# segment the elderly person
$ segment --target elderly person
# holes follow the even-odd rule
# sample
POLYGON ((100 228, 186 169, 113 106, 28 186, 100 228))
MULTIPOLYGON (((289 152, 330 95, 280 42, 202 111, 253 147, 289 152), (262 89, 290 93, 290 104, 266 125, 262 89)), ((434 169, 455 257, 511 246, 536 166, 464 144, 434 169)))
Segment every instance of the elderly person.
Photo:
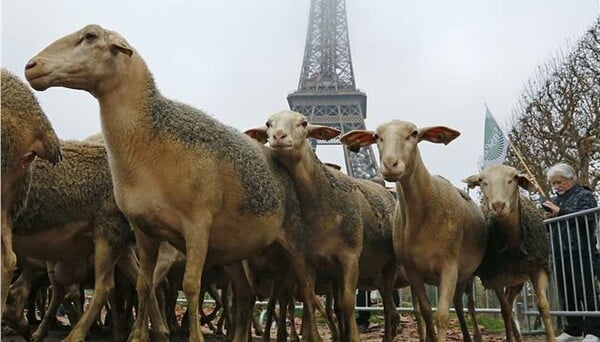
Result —
MULTIPOLYGON (((594 219, 578 218, 559 223, 560 235, 553 238, 554 244, 554 253, 559 299, 565 310, 596 311, 600 310, 600 302, 595 294, 595 284, 592 263, 600 261, 600 255, 596 247, 595 226, 594 219)), ((542 204, 546 209, 545 218, 561 216, 596 207, 597 203, 592 191, 588 188, 577 183, 577 176, 575 171, 569 164, 559 163, 549 168, 547 172, 547 178, 557 196, 542 204)), ((558 342, 571 341, 600 342, 600 317, 566 316, 567 323, 562 334, 556 338, 558 342)))

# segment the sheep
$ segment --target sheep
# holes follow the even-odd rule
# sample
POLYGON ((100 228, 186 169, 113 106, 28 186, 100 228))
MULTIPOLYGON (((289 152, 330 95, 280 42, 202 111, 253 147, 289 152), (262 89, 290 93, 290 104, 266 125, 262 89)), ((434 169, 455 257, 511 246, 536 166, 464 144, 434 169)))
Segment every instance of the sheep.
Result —
MULTIPOLYGON (((395 182, 400 207, 396 214, 394 228, 394 247, 396 256, 405 268, 412 289, 417 295, 421 312, 425 321, 428 340, 445 341, 448 325, 450 300, 460 298, 454 294, 464 291, 483 257, 487 240, 487 230, 482 212, 466 193, 460 191, 448 181, 440 177, 430 175, 421 158, 417 144, 423 140, 447 144, 460 135, 458 131, 442 126, 430 127, 418 129, 413 123, 396 120, 378 126, 377 131, 365 130, 348 131, 339 140, 353 150, 376 143, 379 150, 382 175, 386 181, 395 182), (425 292, 424 283, 439 285, 439 303, 436 315, 437 337, 433 324, 430 304, 425 292)), ((466 340, 471 337, 463 336, 466 340)))
MULTIPOLYGON (((133 233, 125 217, 118 209, 115 202, 106 151, 102 145, 93 145, 82 142, 70 141, 62 141, 61 146, 63 158, 62 163, 52 167, 49 162, 37 160, 32 163, 30 182, 22 183, 16 191, 15 202, 11 215, 13 222, 13 240, 15 252, 20 255, 44 260, 57 264, 49 271, 53 282, 65 285, 78 281, 84 274, 86 259, 93 254, 95 274, 95 291, 91 304, 82 317, 69 334, 67 340, 83 340, 114 285, 114 271, 116 262, 131 282, 135 284, 138 269, 133 249, 133 233)), ((42 324, 32 336, 37 340, 42 339, 47 332, 47 325, 42 324)), ((167 328, 155 321, 155 328, 160 331, 167 328)), ((62 300, 59 293, 55 297, 56 302, 62 300)), ((60 287, 54 286, 52 291, 58 291, 60 287)))
POLYGON ((1 175, 2 179, 1 202, 1 262, 0 313, 2 312, 8 293, 9 283, 16 265, 16 257, 12 248, 11 224, 8 213, 12 206, 15 186, 26 176, 29 164, 37 157, 48 160, 54 164, 60 162, 61 154, 58 139, 51 125, 30 88, 16 76, 2 67, 0 80, 1 86, 0 104, 1 120, 1 175))
MULTIPOLYGON (((45 262, 41 260, 19 256, 18 261, 20 273, 16 279, 11 285, 7 300, 2 316, 3 323, 7 323, 12 328, 20 335, 29 341, 31 333, 29 328, 34 322, 30 320, 31 316, 26 319, 24 313, 25 308, 30 294, 37 292, 32 290, 36 287, 42 286, 46 288, 48 284, 48 276, 45 262)), ((35 312, 35 309, 27 311, 31 311, 35 312)))
MULTIPOLYGON (((291 220, 295 217, 291 196, 279 167, 268 158, 263 147, 241 133, 192 107, 166 98, 160 94, 150 71, 142 58, 119 33, 105 29, 98 25, 89 25, 52 43, 26 64, 25 75, 33 89, 42 90, 55 86, 86 90, 98 100, 103 134, 106 144, 117 204, 134 228, 141 264, 137 287, 139 304, 138 316, 130 336, 132 340, 148 341, 148 301, 153 284, 152 274, 156 261, 159 241, 165 240, 187 254, 183 288, 190 306, 190 341, 203 341, 198 317, 202 270, 216 264, 228 264, 241 259, 274 242, 279 242, 285 246, 297 276, 306 273, 304 259, 293 250, 292 238, 302 244, 302 228, 291 220)), ((310 333, 313 339, 319 339, 310 301, 313 295, 310 277, 298 276, 307 318, 311 323, 310 333)), ((240 326, 235 329, 234 341, 247 339, 247 325, 236 319, 240 326)), ((250 301, 245 298, 240 304, 249 313, 250 301)))
POLYGON ((294 181, 294 186, 300 199, 301 211, 308 224, 308 240, 311 247, 311 260, 322 272, 327 273, 341 293, 340 301, 336 301, 341 311, 339 316, 341 340, 358 340, 358 330, 354 315, 355 290, 360 279, 370 284, 377 284, 383 295, 386 324, 385 340, 392 341, 398 319, 392 298, 392 294, 396 270, 392 241, 392 219, 395 202, 391 194, 383 187, 371 181, 354 179, 322 163, 317 157, 308 141, 309 137, 328 140, 340 134, 340 131, 329 127, 309 124, 304 115, 291 111, 283 111, 270 116, 265 126, 247 130, 246 133, 262 143, 268 142, 275 159, 286 167, 294 181))
POLYGON ((519 187, 532 191, 536 188, 528 177, 511 166, 495 165, 487 168, 474 175, 467 177, 464 181, 471 188, 479 186, 484 197, 482 210, 490 228, 490 237, 488 247, 484 258, 476 273, 486 288, 493 289, 499 298, 506 334, 507 341, 521 341, 521 337, 512 317, 514 300, 527 280, 531 280, 535 290, 537 303, 544 325, 548 341, 556 341, 551 320, 549 303, 546 294, 550 265, 549 236, 542 217, 531 200, 519 193, 519 187))

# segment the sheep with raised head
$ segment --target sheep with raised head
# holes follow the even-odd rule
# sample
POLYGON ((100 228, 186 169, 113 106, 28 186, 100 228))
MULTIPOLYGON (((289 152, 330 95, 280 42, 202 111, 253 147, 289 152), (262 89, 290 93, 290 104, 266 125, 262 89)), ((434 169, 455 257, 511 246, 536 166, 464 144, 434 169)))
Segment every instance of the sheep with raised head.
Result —
POLYGON ((340 300, 335 302, 342 314, 338 316, 341 340, 358 340, 358 328, 354 317, 355 291, 361 281, 376 285, 383 295, 386 324, 385 341, 393 340, 396 325, 399 321, 392 298, 396 269, 392 240, 392 223, 395 201, 387 189, 371 181, 355 179, 322 163, 317 157, 307 138, 328 140, 339 135, 340 131, 330 127, 309 124, 305 116, 294 111, 283 111, 270 116, 265 126, 247 130, 246 134, 263 143, 269 142, 273 157, 287 169, 294 181, 294 187, 300 200, 301 213, 306 221, 308 243, 311 247, 309 258, 319 271, 328 276, 339 292, 340 300))
POLYGON ((417 128, 413 123, 395 120, 378 126, 375 131, 367 130, 358 130, 347 133, 341 137, 341 142, 353 150, 376 143, 379 150, 381 165, 381 173, 385 180, 396 183, 398 201, 402 204, 397 212, 394 227, 394 247, 398 260, 404 267, 412 289, 417 295, 421 312, 425 321, 428 340, 445 341, 448 327, 450 302, 461 297, 483 257, 487 240, 487 230, 481 210, 465 193, 456 188, 447 180, 430 174, 423 162, 418 147, 418 142, 425 141, 447 144, 460 135, 458 131, 442 126, 417 128), (425 283, 437 285, 439 289, 439 302, 436 314, 437 335, 434 328, 430 304, 425 291, 425 283), (461 296, 454 296, 458 292, 461 296))
POLYGON ((546 294, 549 276, 550 245, 548 232, 544 224, 543 219, 533 202, 519 192, 519 187, 533 191, 534 186, 527 176, 510 166, 496 165, 487 168, 475 175, 469 176, 464 180, 470 188, 479 186, 484 197, 482 210, 489 225, 490 238, 485 256, 476 273, 481 280, 484 287, 493 289, 499 298, 506 334, 507 341, 515 340, 520 341, 521 337, 512 316, 514 299, 520 292, 525 282, 531 279, 536 295, 536 300, 542 319, 548 341, 556 341, 551 320, 549 303, 546 294))
POLYGON ((2 179, 1 202, 1 264, 0 313, 2 312, 8 291, 10 280, 16 264, 16 257, 12 249, 11 224, 8 213, 11 209, 16 185, 25 177, 30 163, 37 157, 46 159, 55 164, 60 161, 61 155, 59 141, 51 125, 30 88, 16 76, 2 67, 0 80, 1 86, 0 102, 1 122, 1 175, 2 179))
MULTIPOLYGON (((99 101, 102 129, 107 148, 117 204, 134 227, 141 265, 138 286, 139 313, 130 338, 134 340, 148 340, 148 300, 153 284, 152 274, 156 261, 159 241, 166 240, 187 254, 183 288, 190 306, 190 341, 203 341, 199 323, 199 299, 202 270, 214 264, 228 264, 244 258, 276 241, 280 241, 290 253, 294 253, 289 235, 292 228, 296 241, 301 242, 301 227, 291 221, 294 209, 289 200, 290 192, 278 172, 279 167, 266 156, 264 148, 243 134, 190 106, 168 99, 160 94, 151 73, 143 59, 120 34, 95 25, 89 25, 52 43, 27 63, 25 73, 30 84, 39 91, 55 86, 86 90, 99 101)), ((314 339, 319 339, 311 304, 314 292, 309 278, 299 276, 308 321, 312 322, 310 332, 314 339)), ((247 339, 248 316, 244 313, 235 319, 239 325, 235 330, 234 340, 241 341, 247 339)), ((296 274, 305 274, 304 258, 294 255, 291 259, 296 274)), ((241 304, 249 312, 250 300, 242 300, 241 304)))
MULTIPOLYGON (((17 254, 47 261, 54 264, 49 275, 53 283, 60 286, 53 286, 54 296, 52 304, 57 307, 62 299, 62 286, 78 282, 84 277, 88 258, 93 255, 93 263, 95 275, 94 295, 88 308, 69 334, 67 340, 83 340, 114 286, 114 274, 115 264, 135 283, 138 269, 133 248, 133 233, 125 217, 116 206, 106 151, 102 145, 93 145, 82 142, 64 141, 61 145, 63 161, 54 167, 47 161, 37 160, 32 163, 28 182, 22 182, 16 192, 14 207, 10 214, 13 221, 13 237, 14 249, 17 254)), ((41 324, 33 335, 34 340, 41 340, 47 333, 47 324, 41 324)), ((167 329, 155 320, 155 327, 158 331, 167 329)))

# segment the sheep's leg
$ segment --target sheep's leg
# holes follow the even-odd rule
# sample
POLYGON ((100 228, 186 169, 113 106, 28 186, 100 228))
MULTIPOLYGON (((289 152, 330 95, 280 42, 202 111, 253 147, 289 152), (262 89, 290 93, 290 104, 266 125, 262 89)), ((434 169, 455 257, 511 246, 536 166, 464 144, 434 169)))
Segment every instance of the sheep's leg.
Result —
POLYGON ((379 290, 382 295, 383 300, 384 312, 385 328, 383 341, 389 342, 393 341, 396 334, 400 318, 393 300, 394 283, 396 275, 396 267, 395 263, 392 263, 383 270, 383 287, 379 290))
POLYGON ((509 303, 507 299, 507 295, 504 291, 503 286, 495 286, 494 290, 499 300, 501 309, 501 315, 502 315, 505 327, 506 341, 508 342, 512 342, 513 338, 512 315, 512 303, 509 303))
MULTIPOLYGON (((184 222, 183 232, 186 243, 186 255, 185 268, 183 282, 183 290, 188 302, 189 320, 190 324, 189 337, 189 341, 204 341, 200 326, 199 305, 199 297, 201 289, 201 283, 202 273, 207 255, 209 232, 213 217, 209 212, 199 212, 196 221, 185 224, 184 222)), ((246 334, 239 341, 248 338, 246 334)))
POLYGON ((415 312, 415 316, 421 316, 424 321, 425 325, 425 340, 429 342, 433 342, 437 340, 435 329, 433 323, 432 311, 431 306, 426 294, 424 281, 421 277, 417 275, 416 271, 411 271, 407 269, 407 276, 409 281, 411 285, 411 290, 412 296, 417 298, 420 315, 415 312))
POLYGON ((279 297, 279 287, 273 282, 271 286, 270 296, 268 300, 267 305, 265 316, 265 324, 263 332, 263 341, 266 342, 270 341, 271 327, 273 320, 273 316, 276 304, 279 297))
POLYGON ((547 296, 546 297, 549 276, 546 269, 541 269, 536 273, 530 275, 536 294, 536 300, 540 314, 541 314, 546 336, 549 342, 555 342, 556 340, 554 333, 553 328, 552 322, 550 314, 550 305, 547 296))
POLYGON ((411 294, 411 299, 413 306, 413 313, 415 317, 415 320, 417 324, 417 328, 419 335, 419 342, 425 342, 427 334, 426 329, 426 324, 423 318, 419 303, 418 297, 412 286, 410 286, 411 294))
POLYGON ((3 206, 2 210, 1 235, 1 256, 2 260, 1 278, 1 285, 0 294, 1 298, 0 305, 0 313, 2 313, 5 305, 13 273, 16 267, 17 259, 12 247, 12 236, 11 227, 9 223, 8 214, 6 206, 3 206))
MULTIPOLYGON (((325 316, 327 319, 327 323, 331 331, 331 338, 333 342, 340 342, 340 331, 334 313, 334 297, 333 290, 330 283, 327 287, 326 299, 325 316)), ((315 301, 319 301, 317 297, 315 297, 315 301)))
MULTIPOLYGON (((300 340, 296 330, 295 317, 295 300, 293 295, 292 295, 287 307, 288 311, 288 317, 290 321, 290 342, 297 342, 300 340)), ((294 294, 294 291, 290 292, 294 294)), ((306 340, 310 341, 310 338, 306 340)))
POLYGON ((225 269, 231 281, 233 288, 233 313, 234 317, 233 320, 234 324, 233 329, 233 341, 236 342, 246 341, 248 337, 250 323, 249 320, 249 314, 252 310, 252 306, 254 299, 251 288, 241 262, 240 262, 227 266, 225 269))
POLYGON ((342 257, 341 261, 342 281, 341 293, 342 297, 341 307, 344 324, 347 331, 345 337, 347 341, 360 341, 359 336, 358 327, 355 318, 355 296, 358 279, 358 256, 353 254, 342 257))
POLYGON ((94 269, 95 273, 94 294, 88 307, 79 321, 71 331, 64 341, 83 341, 103 306, 107 300, 114 287, 114 274, 117 257, 115 250, 111 246, 107 239, 100 234, 96 234, 94 241, 94 269))
POLYGON ((506 288, 507 302, 509 303, 510 307, 511 325, 514 338, 518 342, 523 342, 522 337, 519 330, 518 331, 518 326, 513 315, 513 304, 516 297, 521 291, 523 287, 524 283, 514 286, 510 286, 506 288))
POLYGON ((29 340, 31 332, 29 326, 29 324, 25 318, 24 309, 31 291, 33 285, 35 274, 29 267, 23 266, 21 272, 16 281, 12 284, 8 298, 2 314, 2 319, 9 323, 21 336, 27 340, 29 340))
POLYGON ((66 287, 66 298, 67 300, 63 302, 63 306, 65 306, 66 312, 69 322, 72 327, 76 325, 82 317, 83 313, 83 304, 81 298, 82 289, 80 284, 72 284, 66 287))
MULTIPOLYGON (((133 284, 139 283, 138 276, 142 270, 140 267, 141 259, 138 260, 135 252, 133 246, 132 246, 125 249, 117 261, 117 266, 129 281, 133 284)), ((149 315, 152 327, 154 338, 160 340, 169 340, 169 330, 164 321, 160 312, 156 296, 156 291, 152 290, 150 294, 150 308, 149 315)), ((162 242, 161 248, 157 248, 160 256, 163 252, 162 244, 167 244, 162 242)), ((140 259, 142 252, 142 248, 139 242, 137 242, 140 251, 140 259)), ((136 324, 135 323, 131 333, 135 333, 136 329, 135 328, 136 324)), ((138 314, 136 317, 136 323, 139 316, 139 305, 138 307, 138 314)), ((152 244, 156 243, 155 247, 158 246, 158 242, 152 241, 152 244)), ((147 330, 147 323, 144 328, 147 330)), ((145 239, 149 239, 146 235, 145 239)), ((138 298, 138 304, 140 302, 138 298)))
POLYGON ((286 321, 287 317, 288 307, 293 301, 290 301, 290 297, 289 294, 282 293, 282 291, 278 291, 279 293, 277 298, 279 298, 279 317, 277 329, 277 341, 287 341, 287 326, 286 321))
MULTIPOLYGON (((253 311, 251 311, 251 314, 252 324, 254 328, 255 335, 260 337, 264 335, 264 331, 263 328, 258 320, 258 316, 257 318, 253 313, 253 311)), ((252 339, 250 336, 250 340, 252 339)), ((216 309, 215 311, 212 312, 216 312, 216 309)))
POLYGON ((40 324, 32 335, 32 341, 43 341, 47 335, 50 328, 51 323, 56 319, 56 312, 60 304, 63 300, 65 296, 65 291, 64 287, 57 284, 54 280, 54 267, 55 263, 49 262, 48 261, 47 266, 49 277, 51 284, 52 293, 50 302, 45 312, 42 320, 40 324))
MULTIPOLYGON (((291 256, 291 262, 294 267, 294 275, 297 282, 296 285, 301 299, 303 303, 302 328, 301 332, 304 339, 311 341, 321 342, 321 338, 318 331, 314 311, 314 300, 315 296, 314 285, 315 281, 314 270, 308 266, 304 257, 299 252, 291 256)), ((293 297, 291 301, 295 301, 293 297)))
POLYGON ((469 314, 471 318, 474 329, 474 333, 473 338, 476 342, 482 342, 482 338, 477 320, 475 309, 475 302, 473 294, 474 277, 472 279, 468 281, 466 288, 464 291, 466 293, 468 302, 468 308, 469 314))
POLYGON ((157 259, 159 247, 159 243, 145 234, 142 230, 132 224, 134 229, 139 256, 140 264, 136 287, 138 299, 138 303, 136 319, 129 338, 130 341, 150 341, 149 331, 147 322, 149 313, 149 303, 152 299, 153 295, 153 274, 157 259))
POLYGON ((465 293, 467 282, 463 282, 457 284, 454 297, 454 305, 457 317, 458 318, 464 342, 471 342, 471 339, 468 327, 465 318, 464 313, 463 298, 463 294, 465 293))
POLYGON ((440 276, 439 292, 440 294, 437 313, 436 311, 436 323, 438 331, 438 342, 446 341, 446 337, 449 321, 449 313, 450 303, 454 296, 456 289, 458 270, 458 265, 454 262, 449 262, 442 270, 440 276))
POLYGON ((343 318, 343 313, 341 308, 342 298, 342 291, 340 286, 337 280, 330 284, 334 300, 333 306, 335 314, 337 318, 338 323, 339 339, 341 341, 346 341, 347 332, 345 322, 343 318))

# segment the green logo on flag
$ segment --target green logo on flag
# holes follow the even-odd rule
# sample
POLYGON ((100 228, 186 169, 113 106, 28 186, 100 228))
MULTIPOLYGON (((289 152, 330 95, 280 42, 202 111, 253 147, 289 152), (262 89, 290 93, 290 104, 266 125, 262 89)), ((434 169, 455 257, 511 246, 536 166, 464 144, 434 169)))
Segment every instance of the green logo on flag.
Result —
POLYGON ((484 141, 484 149, 483 168, 497 164, 502 164, 505 158, 508 145, 508 142, 504 134, 489 111, 490 110, 486 110, 484 141))

